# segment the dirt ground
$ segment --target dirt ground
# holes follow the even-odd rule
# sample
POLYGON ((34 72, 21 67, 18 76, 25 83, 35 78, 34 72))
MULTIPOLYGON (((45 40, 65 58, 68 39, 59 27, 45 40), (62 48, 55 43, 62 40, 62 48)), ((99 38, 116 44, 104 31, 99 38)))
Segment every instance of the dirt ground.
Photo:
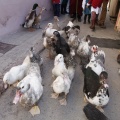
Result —
MULTIPOLYGON (((44 90, 43 95, 38 105, 40 105, 39 106, 41 110, 41 114, 33 117, 32 116, 28 111, 27 109, 23 108, 20 104, 14 105, 12 103, 13 100, 15 95, 15 89, 14 87, 10 87, 0 98, 0 120, 87 120, 83 112, 83 108, 86 104, 83 100, 83 77, 84 77, 79 64, 77 65, 76 70, 75 77, 72 83, 71 87, 70 92, 67 97, 67 102, 68 102, 67 106, 60 106, 59 101, 51 98, 52 88, 50 87, 53 81, 52 81, 51 77, 52 73, 51 73, 53 66, 53 60, 51 60, 46 57, 48 52, 47 50, 44 50, 41 54, 44 60, 43 69, 43 80, 44 90)), ((23 59, 31 46, 36 46, 36 49, 39 50, 43 47, 42 44, 41 36, 42 30, 38 30, 38 31, 32 33, 28 33, 27 31, 18 32, 13 34, 14 35, 9 35, 0 39, 0 42, 4 42, 16 45, 18 46, 0 57, 0 62, 1 66, 0 70, 1 74, 4 74, 6 70, 7 70, 12 67, 12 66, 17 65, 22 62, 23 59), (24 43, 24 39, 26 40, 24 43)), ((104 50, 106 55, 105 62, 105 67, 108 73, 109 78, 108 79, 109 88, 110 96, 110 100, 108 104, 104 109, 104 114, 111 120, 119 120, 120 118, 120 77, 118 74, 118 68, 120 68, 120 65, 117 63, 116 58, 119 52, 119 49, 100 47, 99 48, 100 50, 104 50)), ((116 40, 120 40, 120 35, 116 32, 114 30, 114 25, 109 21, 109 17, 108 16, 106 23, 107 29, 102 29, 98 27, 96 27, 96 31, 92 32, 89 28, 89 24, 84 25, 82 20, 81 24, 80 22, 75 23, 75 24, 79 24, 81 27, 81 32, 79 36, 81 38, 85 35, 89 34, 93 37, 99 38, 101 39, 103 38, 116 40)), ((67 15, 66 16, 62 16, 60 19, 60 23, 61 27, 62 27, 67 24, 67 23, 70 19, 67 15)), ((52 19, 48 20, 50 21, 45 21, 41 25, 43 29, 45 27, 47 23, 52 21, 52 19)), ((79 62, 79 58, 77 61, 79 62)))

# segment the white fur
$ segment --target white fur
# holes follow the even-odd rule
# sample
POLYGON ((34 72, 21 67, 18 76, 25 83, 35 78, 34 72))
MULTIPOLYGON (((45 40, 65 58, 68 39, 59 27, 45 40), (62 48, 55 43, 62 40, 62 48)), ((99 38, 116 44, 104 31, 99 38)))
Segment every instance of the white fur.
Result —
POLYGON ((55 58, 54 64, 54 68, 52 70, 52 74, 57 77, 61 75, 62 73, 67 71, 64 61, 63 55, 62 54, 58 54, 55 58))
POLYGON ((70 54, 72 57, 75 56, 75 49, 74 48, 70 48, 70 54))
POLYGON ((104 64, 103 61, 102 61, 98 59, 96 59, 96 56, 101 55, 105 58, 105 54, 104 51, 100 50, 102 51, 98 51, 96 55, 96 53, 92 53, 91 56, 90 62, 87 64, 86 68, 89 67, 91 67, 94 72, 98 75, 101 75, 99 74, 103 71, 105 71, 105 69, 103 65, 104 64), (101 63, 103 64, 100 64, 101 63))
POLYGON ((100 50, 100 52, 99 50, 97 54, 99 55, 103 55, 104 59, 105 57, 105 52, 102 50, 100 50))
MULTIPOLYGON (((56 32, 57 30, 58 29, 54 29, 54 25, 52 23, 48 23, 48 24, 44 31, 45 32, 45 36, 48 37, 52 37, 55 30, 56 32)), ((64 35, 66 33, 62 30, 61 30, 57 32, 61 33, 60 34, 60 35, 64 35)))
POLYGON ((105 68, 101 66, 98 62, 94 61, 91 61, 87 64, 86 69, 87 67, 91 67, 91 69, 98 75, 100 75, 101 72, 106 70, 104 69, 105 68))
POLYGON ((79 45, 78 49, 77 50, 77 54, 81 56, 84 56, 89 55, 90 48, 89 43, 91 42, 87 41, 89 42, 82 40, 79 45))
POLYGON ((68 40, 68 44, 72 47, 76 48, 77 49, 79 43, 78 42, 79 39, 78 36, 77 36, 73 33, 71 33, 68 40))
POLYGON ((46 49, 47 45, 47 37, 44 37, 43 40, 43 45, 46 49))
POLYGON ((59 22, 59 20, 57 16, 54 16, 54 20, 53 29, 55 29, 59 31, 60 30, 60 26, 58 22, 59 22))
POLYGON ((53 32, 58 30, 54 29, 53 28, 53 24, 52 23, 48 23, 47 27, 45 31, 46 37, 52 37, 53 36, 53 32))
POLYGON ((53 89, 55 93, 59 94, 63 92, 65 93, 66 96, 69 92, 70 87, 71 83, 71 81, 68 76, 68 74, 64 73, 62 75, 57 77, 53 83, 53 89))
POLYGON ((33 105, 39 100, 43 93, 43 87, 41 83, 42 82, 42 78, 41 78, 39 65, 36 63, 31 63, 31 65, 28 71, 28 75, 21 81, 17 84, 17 88, 20 88, 20 93, 21 91, 22 95, 20 98, 19 102, 22 104, 31 106, 33 105), (24 85, 24 89, 23 87, 24 85))
POLYGON ((71 33, 68 40, 69 47, 70 45, 71 53, 70 51, 71 56, 75 56, 76 50, 78 48, 79 42, 78 43, 79 38, 73 33, 71 33))
POLYGON ((73 80, 75 73, 75 68, 72 66, 68 66, 68 75, 71 81, 73 80))
POLYGON ((67 25, 68 26, 73 27, 74 25, 70 20, 67 25))
POLYGON ((25 22, 24 28, 28 28, 32 27, 32 25, 35 19, 35 17, 34 17, 27 22, 25 22))
POLYGON ((100 97, 97 95, 100 93, 97 92, 96 96, 92 98, 88 97, 90 98, 87 98, 86 94, 84 94, 88 102, 97 106, 102 106, 100 107, 107 105, 108 101, 109 103, 109 98, 106 94, 106 97, 103 92, 103 95, 102 93, 100 97), (101 103, 100 104, 99 99, 101 99, 101 103))
POLYGON ((23 64, 21 65, 15 66, 10 69, 4 76, 3 78, 3 82, 11 85, 12 84, 13 84, 19 80, 21 80, 25 77, 27 70, 28 69, 30 64, 30 59, 28 55, 23 62, 23 64))

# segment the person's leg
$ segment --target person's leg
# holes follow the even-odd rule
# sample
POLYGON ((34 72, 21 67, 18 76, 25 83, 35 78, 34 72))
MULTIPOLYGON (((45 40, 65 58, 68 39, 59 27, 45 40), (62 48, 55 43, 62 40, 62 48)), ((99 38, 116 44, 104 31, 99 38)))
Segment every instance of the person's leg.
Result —
POLYGON ((70 0, 69 5, 69 13, 71 18, 72 18, 76 17, 73 15, 76 13, 76 9, 75 8, 76 4, 75 0, 70 0))
POLYGON ((96 16, 96 12, 94 11, 92 11, 91 14, 91 25, 90 27, 94 32, 95 28, 96 16))
POLYGON ((84 15, 84 20, 83 24, 87 24, 86 23, 87 14, 84 15))
POLYGON ((66 9, 65 11, 66 7, 65 9, 65 4, 63 4, 63 11, 64 15, 65 13, 66 9))
POLYGON ((95 24, 98 25, 98 18, 99 14, 96 14, 96 17, 95 24))
POLYGON ((61 4, 61 14, 65 13, 64 12, 64 6, 65 5, 61 4))
POLYGON ((66 11, 67 7, 67 4, 64 4, 64 11, 66 15, 67 11, 67 9, 66 11))
POLYGON ((90 25, 91 14, 88 14, 88 22, 90 25))
POLYGON ((73 19, 72 20, 73 23, 75 19, 76 21, 76 17, 77 17, 75 12, 72 16, 73 19))
POLYGON ((82 2, 82 0, 76 0, 77 3, 78 1, 78 5, 76 2, 77 11, 78 17, 78 21, 81 22, 81 18, 83 13, 82 2))
POLYGON ((65 13, 69 13, 67 11, 67 8, 68 0, 65 0, 65 13))
POLYGON ((68 13, 70 12, 69 7, 70 9, 69 5, 70 7, 69 2, 70 4, 70 0, 68 0, 66 10, 68 13))
POLYGON ((81 17, 78 13, 77 18, 78 16, 78 22, 81 22, 81 17))
POLYGON ((60 14, 60 4, 56 4, 56 16, 58 16, 59 18, 60 14))
POLYGON ((62 3, 64 6, 64 13, 67 13, 66 8, 67 10, 67 6, 68 0, 63 0, 62 3))
POLYGON ((56 16, 56 6, 57 5, 53 4, 53 8, 54 16, 56 16))
POLYGON ((107 0, 103 0, 102 10, 100 16, 99 22, 98 22, 100 26, 104 26, 104 24, 106 17, 107 11, 107 7, 108 1, 107 0))

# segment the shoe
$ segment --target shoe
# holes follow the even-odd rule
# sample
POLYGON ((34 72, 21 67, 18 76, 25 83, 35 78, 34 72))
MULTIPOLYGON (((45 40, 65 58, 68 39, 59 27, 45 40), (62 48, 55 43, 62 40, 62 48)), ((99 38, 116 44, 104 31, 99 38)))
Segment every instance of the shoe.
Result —
POLYGON ((93 26, 92 31, 95 31, 95 27, 94 28, 93 26))

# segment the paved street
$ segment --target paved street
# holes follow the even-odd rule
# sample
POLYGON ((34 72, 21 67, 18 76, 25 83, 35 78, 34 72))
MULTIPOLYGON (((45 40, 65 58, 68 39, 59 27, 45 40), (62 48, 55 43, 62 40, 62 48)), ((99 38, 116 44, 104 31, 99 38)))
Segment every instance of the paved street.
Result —
MULTIPOLYGON (((52 88, 50 87, 52 83, 51 77, 51 73, 53 66, 53 60, 51 60, 46 57, 48 52, 47 50, 44 50, 41 54, 44 60, 43 69, 43 78, 44 92, 42 97, 39 103, 39 106, 41 110, 41 114, 34 117, 25 109, 19 104, 15 105, 12 104, 15 94, 15 89, 14 87, 10 87, 0 98, 0 120, 87 120, 84 114, 82 109, 86 104, 83 100, 83 74, 78 63, 74 79, 71 86, 70 92, 67 98, 68 103, 67 106, 60 106, 59 101, 51 98, 50 97, 52 92, 52 88)), ((16 45, 14 48, 4 54, 0 53, 0 74, 2 75, 13 66, 16 65, 21 64, 23 60, 27 54, 30 47, 33 46, 35 47, 36 51, 38 51, 43 48, 42 34, 42 30, 41 29, 34 32, 28 32, 28 31, 21 28, 21 29, 14 33, 15 34, 10 34, 0 38, 0 42, 8 43, 9 44, 16 45)), ((104 109, 104 114, 111 120, 120 120, 120 77, 118 74, 118 68, 120 68, 120 65, 117 63, 116 58, 120 50, 116 49, 104 48, 98 48, 104 50, 106 54, 105 65, 106 68, 108 72, 109 77, 108 80, 110 96, 110 101, 106 107, 104 109)), ((79 24, 81 28, 81 31, 79 37, 82 38, 83 36, 88 34, 94 37, 101 38, 105 38, 109 39, 120 40, 120 35, 116 32, 113 30, 114 25, 108 21, 108 17, 106 23, 107 29, 102 29, 98 27, 96 27, 96 31, 92 32, 89 28, 89 24, 83 25, 83 21, 80 23, 76 23, 74 24, 79 24)), ((61 27, 64 27, 70 19, 67 15, 66 16, 62 16, 60 19, 60 23, 61 27)), ((54 21, 50 18, 49 20, 43 22, 40 26, 44 29, 48 22, 52 22, 54 21)), ((79 64, 79 58, 77 61, 78 61, 79 64)))

